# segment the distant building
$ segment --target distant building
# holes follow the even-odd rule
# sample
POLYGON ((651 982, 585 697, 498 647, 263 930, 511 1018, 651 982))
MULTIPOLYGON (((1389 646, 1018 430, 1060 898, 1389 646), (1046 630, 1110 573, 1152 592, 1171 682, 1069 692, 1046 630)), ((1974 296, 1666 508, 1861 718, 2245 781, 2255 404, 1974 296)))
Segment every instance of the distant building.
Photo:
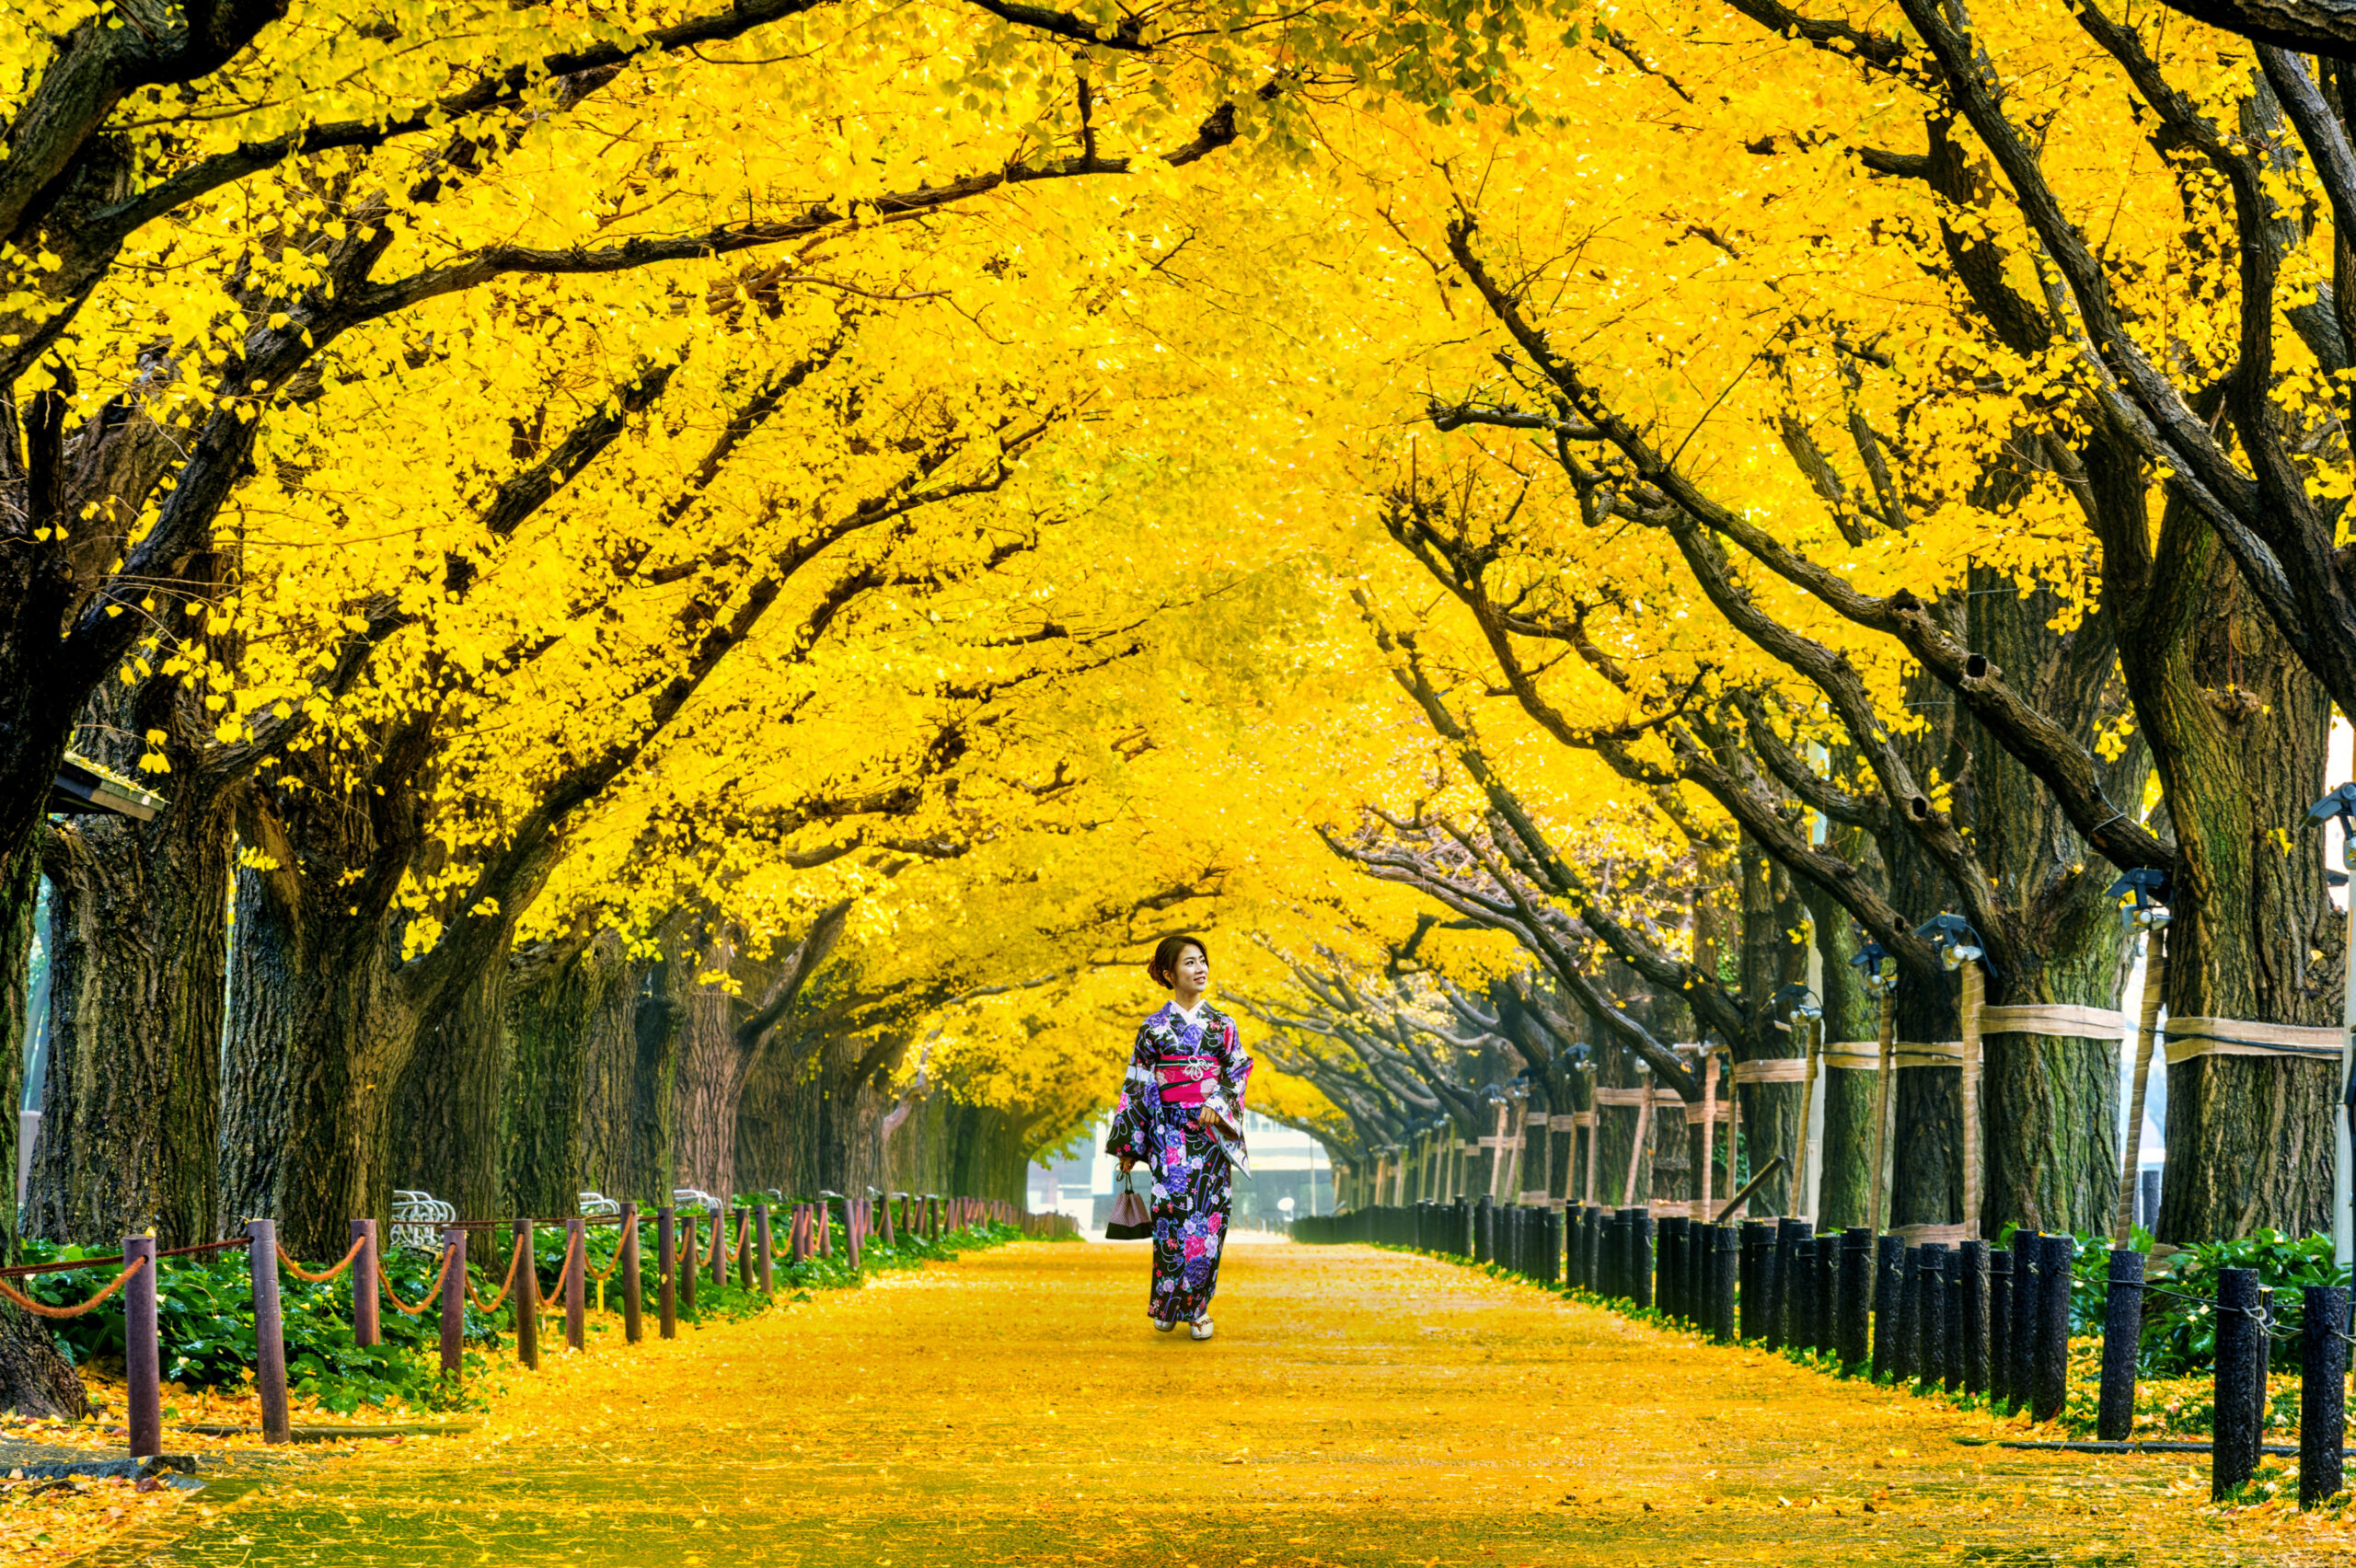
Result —
MULTIPOLYGON (((1311 1136, 1247 1111, 1244 1128, 1253 1170, 1235 1182, 1232 1223, 1240 1228, 1284 1230, 1295 1216, 1331 1214, 1334 1208, 1331 1159, 1311 1136)), ((1034 1212, 1058 1212, 1070 1216, 1086 1230, 1100 1233, 1118 1191, 1117 1161, 1100 1151, 1109 1130, 1109 1115, 1093 1124, 1081 1147, 1049 1163, 1033 1163, 1028 1173, 1028 1203, 1034 1212)))

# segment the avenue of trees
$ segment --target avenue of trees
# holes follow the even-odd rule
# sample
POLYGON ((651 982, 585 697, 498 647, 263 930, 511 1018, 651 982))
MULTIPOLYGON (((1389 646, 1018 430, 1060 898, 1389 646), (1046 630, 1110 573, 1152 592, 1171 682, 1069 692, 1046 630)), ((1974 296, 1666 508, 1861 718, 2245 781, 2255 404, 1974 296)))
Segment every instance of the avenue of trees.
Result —
MULTIPOLYGON (((2119 1201, 2122 996, 2142 944, 2113 888, 2131 872, 2169 911, 2149 964, 2167 1012, 2165 1239, 2326 1225, 2346 937, 2317 825, 2335 714, 2356 710, 2356 585, 2342 538, 2356 338, 2356 151, 2333 7, 1827 1, 1676 0, 1643 10, 1549 0, 1045 7, 975 0, 483 8, 40 0, 0 48, 0 1084, 41 1115, 24 1195, 0 1236, 204 1241, 266 1213, 312 1258, 412 1186, 481 1216, 568 1210, 577 1194, 919 1187, 1016 1197, 1025 1159, 1083 1136, 1116 1084, 1154 940, 1196 928, 1265 1065, 1255 1103, 1326 1138, 1358 1202, 1402 1190, 1401 1159, 1501 1193, 1699 1195, 1702 1101, 1739 1099, 1743 1169, 1708 1173, 1718 1194, 1798 1138, 1807 1004, 1834 1044, 1894 1037, 1888 1221, 2108 1230, 2119 1201), (1983 953, 1978 1161, 1967 1162, 1959 940, 1983 953)), ((1823 1075, 1823 1220, 1866 1218, 1878 1074, 1823 1075)), ((0 1385, 40 1360, 39 1335, 1 1315, 0 1385)))

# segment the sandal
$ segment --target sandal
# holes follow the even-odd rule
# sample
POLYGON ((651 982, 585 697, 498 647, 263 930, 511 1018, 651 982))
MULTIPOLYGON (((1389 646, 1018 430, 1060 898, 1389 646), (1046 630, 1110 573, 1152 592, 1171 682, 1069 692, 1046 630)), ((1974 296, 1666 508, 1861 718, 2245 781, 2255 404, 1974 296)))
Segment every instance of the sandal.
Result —
POLYGON ((1207 1341, 1213 1337, 1213 1323, 1209 1318, 1204 1317, 1194 1320, 1190 1326, 1191 1337, 1196 1341, 1207 1341))
POLYGON ((1166 1320, 1153 1319, 1154 1328, 1159 1332, 1167 1333, 1173 1331, 1176 1326, 1176 1320, 1166 1320))

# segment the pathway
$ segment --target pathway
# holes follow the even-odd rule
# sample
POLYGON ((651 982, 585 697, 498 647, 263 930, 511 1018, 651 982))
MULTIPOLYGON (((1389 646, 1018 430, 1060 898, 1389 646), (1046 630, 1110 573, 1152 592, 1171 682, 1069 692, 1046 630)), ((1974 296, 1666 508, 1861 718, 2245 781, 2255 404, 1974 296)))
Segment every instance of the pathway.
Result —
POLYGON ((1357 1248, 1236 1247, 1209 1344, 1152 1333, 1144 1318, 1141 1246, 1024 1244, 811 1301, 765 1321, 716 1327, 627 1355, 605 1345, 521 1376, 484 1433, 375 1447, 187 1516, 191 1533, 138 1561, 163 1568, 500 1563, 504 1568, 805 1568, 968 1565, 1611 1564, 1940 1561, 1989 1564, 2348 1561, 2318 1537, 2292 1551, 2200 1513, 2206 1470, 2184 1459, 2063 1458, 1957 1445, 1989 1424, 1890 1393, 1840 1385, 1758 1353, 1699 1345, 1449 1265, 1357 1248))

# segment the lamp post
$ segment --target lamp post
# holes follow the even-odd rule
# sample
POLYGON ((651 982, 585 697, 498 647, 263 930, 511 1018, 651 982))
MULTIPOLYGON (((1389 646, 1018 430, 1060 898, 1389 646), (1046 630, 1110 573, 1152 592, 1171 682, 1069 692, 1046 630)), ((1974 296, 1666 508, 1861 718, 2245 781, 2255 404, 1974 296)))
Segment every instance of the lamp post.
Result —
MULTIPOLYGON (((2108 891, 2113 899, 2133 900, 2120 908, 2121 922, 2142 935, 2145 963, 2127 1126, 2122 1142, 2122 1168, 2114 1223, 2114 1248, 2124 1249, 2131 1246, 2136 1188, 2140 1177, 2142 1132, 2157 1024, 2166 971, 2166 930, 2171 916, 2165 905, 2166 872, 2156 868, 2141 868, 2128 871, 2108 891)), ((2344 1125, 2339 1136, 2341 1152, 2339 1169, 2345 1171, 2346 1132, 2344 1125)), ((2347 1216, 2344 1193, 2338 1208, 2343 1221, 2347 1216)))
POLYGON ((1961 974, 1961 1116, 1963 1134, 1964 1237, 1976 1240, 1980 1235, 1983 1172, 1981 1143, 1980 1105, 1981 1061, 1980 1020, 1984 1002, 1986 963, 1983 941, 1963 916, 1944 913, 1924 923, 1915 934, 1932 940, 1940 949, 1945 967, 1961 974))
POLYGON ((1898 982, 1895 971, 1884 972, 1883 963, 1889 956, 1878 943, 1867 939, 1851 963, 1861 969, 1863 988, 1878 998, 1878 1076, 1876 1092, 1876 1111, 1872 1150, 1869 1225, 1876 1236, 1881 1234, 1886 1216, 1885 1203, 1894 1071, 1894 992, 1898 982))
POLYGON ((2344 1272, 2356 1261, 2356 1215, 2350 1212, 2356 1202, 2356 1174, 2351 1174, 2351 1145, 2356 1145, 2356 782, 2339 786, 2310 809, 2310 820, 2320 824, 2338 818, 2342 826, 2344 882, 2349 892, 2347 956, 2340 1067, 2343 1114, 2335 1131, 2334 1239, 2336 1266, 2344 1272))
POLYGON ((1813 990, 1797 984, 1782 986, 1775 998, 1805 1032, 1804 1053, 1806 1059, 1797 1141, 1786 1212, 1796 1216, 1802 1212, 1808 1165, 1809 1134, 1820 1055, 1821 1004, 1813 990))

